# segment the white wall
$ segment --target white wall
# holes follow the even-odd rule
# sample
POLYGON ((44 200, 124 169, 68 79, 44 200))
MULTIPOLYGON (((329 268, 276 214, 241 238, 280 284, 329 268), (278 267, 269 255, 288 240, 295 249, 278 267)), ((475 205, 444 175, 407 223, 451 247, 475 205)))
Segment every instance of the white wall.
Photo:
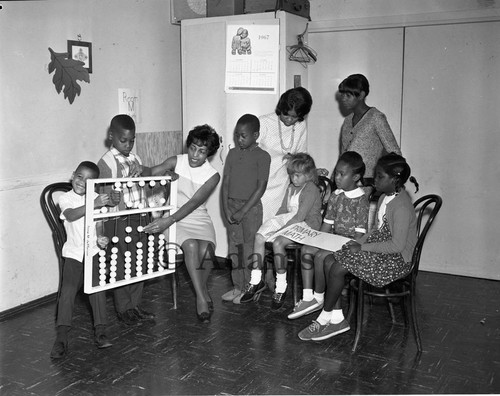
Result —
POLYGON ((0 59, 0 128, 2 139, 1 146, 0 165, 0 312, 55 292, 58 281, 58 266, 49 228, 41 212, 39 196, 44 186, 52 182, 67 180, 78 163, 83 160, 97 161, 105 150, 104 141, 109 120, 118 112, 118 88, 140 89, 141 111, 137 132, 181 131, 180 27, 170 24, 170 2, 163 0, 50 0, 45 1, 11 1, 2 3, 3 8, 0 12, 0 35, 2 43, 2 55, 0 59), (66 52, 68 40, 76 40, 79 33, 84 41, 92 41, 93 59, 93 72, 90 76, 90 84, 81 83, 81 93, 71 105, 62 95, 58 95, 47 69, 50 59, 49 46, 56 52, 66 52))
POLYGON ((331 170, 338 154, 338 136, 343 119, 338 113, 334 95, 340 80, 352 73, 363 73, 370 79, 371 91, 366 102, 384 112, 401 143, 401 147, 421 185, 421 190, 415 197, 435 192, 444 198, 443 207, 430 233, 421 260, 421 268, 431 271, 494 279, 500 279, 498 268, 500 262, 499 229, 497 223, 499 182, 500 118, 498 110, 500 103, 500 1, 407 1, 381 0, 376 2, 363 0, 341 1, 312 0, 312 22, 310 26, 309 45, 318 51, 318 63, 309 67, 310 88, 315 104, 309 118, 309 146, 318 163, 331 170))

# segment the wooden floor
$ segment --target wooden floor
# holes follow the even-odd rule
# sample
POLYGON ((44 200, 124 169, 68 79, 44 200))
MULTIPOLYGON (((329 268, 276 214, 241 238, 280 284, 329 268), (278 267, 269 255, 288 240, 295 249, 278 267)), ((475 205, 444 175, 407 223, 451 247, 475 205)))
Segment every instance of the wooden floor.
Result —
POLYGON ((200 324, 196 321, 194 298, 187 276, 181 268, 180 277, 179 308, 173 311, 169 283, 166 278, 148 282, 145 289, 143 307, 157 314, 157 323, 126 327, 115 320, 111 295, 108 300, 110 322, 109 334, 114 346, 105 350, 98 350, 93 346, 89 311, 83 295, 78 297, 67 357, 60 361, 51 361, 49 355, 55 336, 53 303, 17 315, 0 323, 0 338, 2 349, 0 395, 118 395, 227 394, 391 394, 500 393, 500 288, 498 282, 422 272, 418 281, 418 303, 424 352, 418 357, 412 333, 406 331, 402 325, 392 325, 386 307, 375 300, 372 305, 367 305, 367 323, 357 353, 351 354, 353 330, 319 343, 299 341, 297 334, 316 314, 290 321, 286 317, 292 304, 290 295, 285 308, 275 314, 269 310, 270 296, 265 294, 257 304, 243 305, 222 302, 219 297, 230 288, 229 272, 222 270, 214 271, 209 283, 216 310, 209 325, 200 324))

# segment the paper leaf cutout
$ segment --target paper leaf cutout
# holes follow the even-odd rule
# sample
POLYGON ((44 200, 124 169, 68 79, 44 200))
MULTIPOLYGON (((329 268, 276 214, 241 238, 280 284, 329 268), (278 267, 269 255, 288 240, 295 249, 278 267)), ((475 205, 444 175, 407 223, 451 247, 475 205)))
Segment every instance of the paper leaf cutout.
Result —
POLYGON ((76 95, 80 95, 81 88, 77 81, 84 81, 88 83, 90 82, 89 73, 84 67, 84 63, 80 61, 68 58, 68 53, 56 53, 50 48, 48 48, 51 54, 51 61, 48 66, 48 71, 50 75, 54 70, 55 72, 52 80, 59 95, 63 89, 65 99, 66 97, 72 105, 76 95))

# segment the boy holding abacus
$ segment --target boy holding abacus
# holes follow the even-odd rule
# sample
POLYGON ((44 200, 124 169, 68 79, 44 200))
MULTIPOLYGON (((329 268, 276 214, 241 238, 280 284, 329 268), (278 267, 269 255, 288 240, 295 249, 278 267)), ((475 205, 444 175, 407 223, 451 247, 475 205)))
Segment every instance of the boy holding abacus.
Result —
MULTIPOLYGON (((108 138, 112 143, 110 148, 101 158, 98 163, 101 178, 124 178, 141 176, 143 172, 142 162, 139 156, 131 152, 135 142, 135 122, 129 115, 121 114, 116 116, 111 120, 108 138)), ((105 235, 111 240, 115 241, 112 246, 117 249, 118 264, 117 269, 117 280, 124 279, 124 262, 125 252, 132 250, 135 251, 135 246, 140 240, 138 228, 145 223, 140 214, 133 214, 124 219, 109 220, 104 223, 105 235), (126 238, 132 241, 127 243, 126 238)), ((154 319, 155 315, 144 310, 139 306, 143 292, 144 282, 138 282, 113 289, 115 305, 118 319, 127 325, 135 325, 141 321, 154 319)), ((141 195, 140 188, 137 183, 133 183, 130 187, 124 188, 122 192, 116 191, 111 192, 111 201, 110 206, 116 206, 121 210, 128 208, 137 208, 141 202, 141 195)))
MULTIPOLYGON (((86 179, 94 179, 99 177, 99 168, 92 162, 85 161, 80 164, 74 172, 71 179, 72 189, 59 198, 59 206, 61 210, 61 218, 64 222, 67 238, 62 250, 62 255, 64 259, 61 288, 58 300, 56 326, 57 336, 50 355, 53 359, 61 359, 67 354, 68 346, 68 333, 71 328, 71 323, 75 297, 83 282, 84 230, 86 179)), ((106 299, 105 292, 98 292, 89 295, 90 302, 93 314, 95 334, 95 343, 98 348, 106 348, 111 346, 105 332, 107 324, 106 305, 106 299)), ((108 238, 102 236, 102 223, 96 223, 97 238, 93 243, 94 259, 97 259, 98 247, 105 248, 108 242, 108 238)), ((94 207, 99 208, 109 203, 109 196, 105 194, 98 194, 94 192, 94 207)), ((94 283, 98 283, 98 271, 94 271, 94 283)), ((97 260, 94 260, 94 264, 97 268, 97 260)))

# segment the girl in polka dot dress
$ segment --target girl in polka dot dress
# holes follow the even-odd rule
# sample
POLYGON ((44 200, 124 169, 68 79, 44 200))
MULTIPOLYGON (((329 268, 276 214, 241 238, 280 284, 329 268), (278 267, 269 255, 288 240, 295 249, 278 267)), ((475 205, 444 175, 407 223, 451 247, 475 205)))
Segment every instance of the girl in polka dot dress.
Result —
POLYGON ((302 340, 312 340, 317 341, 326 339, 349 330, 349 324, 344 318, 342 311, 340 298, 344 283, 345 274, 351 273, 373 286, 380 287, 404 276, 410 271, 412 253, 417 241, 417 224, 415 212, 411 199, 403 186, 409 177, 411 182, 415 184, 418 192, 418 184, 414 178, 410 176, 410 167, 402 156, 392 153, 378 159, 375 171, 375 189, 382 193, 378 203, 377 214, 377 226, 358 240, 349 242, 340 250, 326 257, 324 261, 325 267, 331 266, 327 283, 327 289, 323 311, 309 326, 301 331, 298 336, 302 340))

